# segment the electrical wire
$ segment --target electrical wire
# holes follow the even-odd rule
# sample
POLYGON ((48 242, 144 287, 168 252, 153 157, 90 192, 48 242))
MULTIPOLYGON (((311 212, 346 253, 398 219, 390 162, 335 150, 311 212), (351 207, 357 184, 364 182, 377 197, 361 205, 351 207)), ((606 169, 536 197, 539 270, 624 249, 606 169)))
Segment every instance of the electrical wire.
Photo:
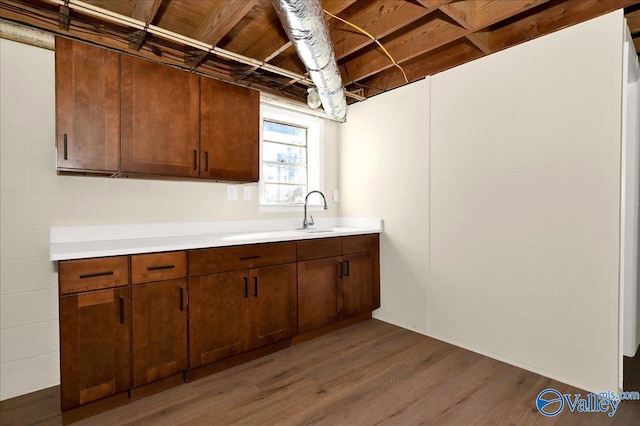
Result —
POLYGON ((402 73, 406 83, 410 83, 404 70, 395 60, 383 45, 371 34, 365 30, 358 26, 352 23, 329 12, 325 9, 323 9, 326 14, 348 25, 364 34, 373 40, 383 51, 389 58, 394 66, 400 69, 402 73))

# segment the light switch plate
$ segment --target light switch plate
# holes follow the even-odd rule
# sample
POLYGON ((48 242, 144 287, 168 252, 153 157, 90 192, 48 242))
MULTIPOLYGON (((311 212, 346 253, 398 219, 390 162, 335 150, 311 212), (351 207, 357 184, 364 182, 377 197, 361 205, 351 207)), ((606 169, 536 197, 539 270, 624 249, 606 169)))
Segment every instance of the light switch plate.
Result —
POLYGON ((243 200, 251 200, 252 198, 252 189, 250 186, 246 186, 244 187, 243 188, 243 200))
POLYGON ((227 200, 237 200, 237 190, 236 185, 227 185, 227 200))
POLYGON ((333 202, 338 202, 339 200, 339 191, 336 189, 334 189, 333 192, 333 202))

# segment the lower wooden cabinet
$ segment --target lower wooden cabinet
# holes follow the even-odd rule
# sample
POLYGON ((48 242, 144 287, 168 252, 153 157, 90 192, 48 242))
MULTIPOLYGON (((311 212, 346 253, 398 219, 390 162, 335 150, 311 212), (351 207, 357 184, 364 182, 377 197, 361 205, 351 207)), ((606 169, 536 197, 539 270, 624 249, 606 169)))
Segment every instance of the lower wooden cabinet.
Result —
POLYGON ((190 368, 196 368, 242 352, 248 347, 247 339, 249 326, 248 293, 248 281, 245 271, 235 271, 190 278, 189 283, 190 306, 189 319, 189 338, 190 368))
POLYGON ((329 257, 329 258, 309 260, 298 263, 298 324, 299 332, 302 333, 325 327, 338 321, 341 310, 341 300, 338 296, 341 291, 338 278, 339 272, 340 257, 329 257))
POLYGON ((131 345, 130 332, 130 306, 129 286, 60 296, 61 387, 61 402, 62 410, 68 410, 75 407, 126 391, 130 388, 131 367, 130 362, 131 345))
MULTIPOLYGON (((371 311, 379 306, 379 272, 378 235, 370 235, 235 246, 218 248, 59 261, 61 376, 61 403, 63 412, 111 396, 119 395, 117 399, 139 396, 182 381, 181 373, 260 348, 272 349, 298 334, 310 332, 371 311)), ((248 357, 263 352, 254 350, 248 357)))
POLYGON ((190 368, 196 368, 253 349, 288 338, 294 335, 297 329, 296 264, 287 264, 246 270, 225 272, 190 278, 189 284, 190 302, 189 332, 190 342, 190 368))
POLYGON ((144 385, 182 372, 187 369, 187 279, 182 279, 149 283, 132 286, 132 325, 133 343, 132 348, 133 370, 133 387, 144 385))
POLYGON ((249 303, 251 323, 249 343, 251 349, 261 347, 293 336, 297 331, 296 264, 286 264, 249 270, 249 282, 250 286, 249 303))
POLYGON ((342 287, 342 318, 349 318, 374 309, 374 283, 376 282, 377 258, 376 253, 372 252, 366 252, 348 255, 343 256, 342 287))
POLYGON ((371 311, 379 307, 379 275, 378 234, 369 235, 333 238, 322 240, 308 240, 298 242, 298 266, 297 285, 299 310, 298 314, 299 334, 319 329, 337 322, 371 311))

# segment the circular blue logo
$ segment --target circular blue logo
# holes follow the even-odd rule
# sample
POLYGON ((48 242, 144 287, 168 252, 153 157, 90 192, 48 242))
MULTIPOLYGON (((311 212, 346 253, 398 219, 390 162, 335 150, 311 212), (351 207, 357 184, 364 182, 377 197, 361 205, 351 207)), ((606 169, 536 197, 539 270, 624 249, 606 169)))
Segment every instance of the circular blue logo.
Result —
POLYGON ((558 391, 552 388, 548 388, 539 393, 536 399, 536 406, 539 412, 545 416, 550 417, 558 415, 562 410, 564 406, 564 402, 562 394, 558 391))

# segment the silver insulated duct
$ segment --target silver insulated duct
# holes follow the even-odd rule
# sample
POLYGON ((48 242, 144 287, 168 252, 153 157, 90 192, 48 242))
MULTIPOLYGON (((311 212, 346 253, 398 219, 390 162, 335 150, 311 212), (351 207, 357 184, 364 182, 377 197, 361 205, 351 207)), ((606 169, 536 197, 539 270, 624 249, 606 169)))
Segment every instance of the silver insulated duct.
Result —
POLYGON ((309 73, 309 76, 316 86, 323 107, 326 113, 337 120, 342 120, 346 115, 346 100, 341 78, 328 32, 324 19, 323 10, 319 0, 272 0, 273 5, 284 28, 296 51, 309 73))

